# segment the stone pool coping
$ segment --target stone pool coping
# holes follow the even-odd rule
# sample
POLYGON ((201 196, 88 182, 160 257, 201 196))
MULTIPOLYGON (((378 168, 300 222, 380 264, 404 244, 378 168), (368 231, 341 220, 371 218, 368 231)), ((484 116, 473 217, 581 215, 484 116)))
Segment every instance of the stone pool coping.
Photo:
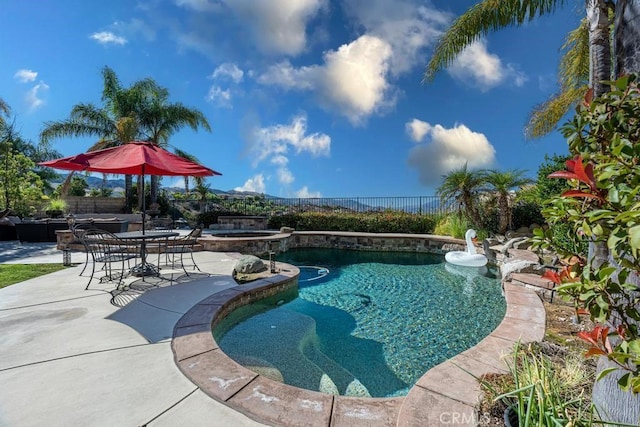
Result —
POLYGON ((332 427, 353 426, 399 426, 476 425, 478 420, 476 408, 481 392, 478 382, 470 375, 479 376, 491 372, 500 373, 508 371, 502 356, 510 351, 516 341, 526 342, 543 340, 545 330, 545 311, 540 299, 534 291, 509 283, 502 283, 507 305, 505 317, 496 329, 475 346, 436 366, 425 373, 412 388, 406 397, 392 398, 361 398, 331 395, 286 385, 269 379, 242 366, 227 356, 214 340, 211 330, 221 319, 238 307, 296 286, 300 269, 291 265, 278 263, 279 274, 214 294, 195 305, 179 320, 174 329, 172 344, 175 360, 180 370, 207 395, 261 423, 280 426, 328 426, 332 427))

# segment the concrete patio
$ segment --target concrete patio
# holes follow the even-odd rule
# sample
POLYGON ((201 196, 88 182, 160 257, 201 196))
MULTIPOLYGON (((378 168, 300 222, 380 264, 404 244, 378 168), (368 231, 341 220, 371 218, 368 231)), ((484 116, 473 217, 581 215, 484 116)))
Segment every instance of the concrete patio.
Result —
MULTIPOLYGON (((239 254, 201 252, 195 254, 198 265, 211 276, 148 291, 122 308, 112 305, 110 291, 115 285, 93 283, 88 291, 84 289, 89 278, 79 276, 81 265, 0 289, 0 426, 70 426, 74 425, 111 426, 201 426, 258 426, 262 425, 208 397, 181 373, 175 364, 170 346, 174 323, 192 306, 210 294, 235 286, 230 274, 239 254)), ((53 244, 20 244, 16 242, 0 244, 0 263, 61 263, 62 255, 53 244)), ((72 262, 84 262, 84 253, 72 253, 72 262)))

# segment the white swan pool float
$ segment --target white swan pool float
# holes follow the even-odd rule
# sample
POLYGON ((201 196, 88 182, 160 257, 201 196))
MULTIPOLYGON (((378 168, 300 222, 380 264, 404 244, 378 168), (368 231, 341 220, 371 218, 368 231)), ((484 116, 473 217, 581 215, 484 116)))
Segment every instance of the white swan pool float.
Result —
POLYGON ((465 251, 450 251, 445 254, 445 260, 452 264, 470 267, 481 267, 487 265, 487 260, 486 256, 477 253, 473 241, 477 235, 474 229, 468 229, 465 235, 467 250, 465 251))

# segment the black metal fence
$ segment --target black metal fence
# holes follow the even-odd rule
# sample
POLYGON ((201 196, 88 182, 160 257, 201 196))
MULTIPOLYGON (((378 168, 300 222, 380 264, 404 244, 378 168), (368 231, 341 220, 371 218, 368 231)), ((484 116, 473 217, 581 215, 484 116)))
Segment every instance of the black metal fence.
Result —
POLYGON ((388 197, 350 197, 328 198, 275 198, 260 196, 247 196, 224 195, 209 198, 205 201, 194 199, 196 198, 171 199, 174 208, 180 205, 184 208, 188 205, 191 210, 197 210, 201 212, 228 212, 243 215, 251 215, 270 216, 288 213, 313 212, 355 212, 360 213, 385 211, 389 210, 417 214, 439 215, 450 212, 456 207, 449 203, 443 203, 438 196, 388 197))

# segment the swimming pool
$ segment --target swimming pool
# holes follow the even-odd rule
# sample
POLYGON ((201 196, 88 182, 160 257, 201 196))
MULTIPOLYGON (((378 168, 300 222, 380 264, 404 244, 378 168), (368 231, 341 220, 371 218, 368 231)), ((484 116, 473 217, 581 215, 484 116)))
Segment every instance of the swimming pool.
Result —
POLYGON ((505 313, 505 301, 501 294, 500 283, 493 270, 480 275, 474 270, 446 267, 442 256, 414 253, 369 252, 319 249, 290 250, 278 259, 301 267, 298 292, 259 301, 236 310, 224 319, 214 330, 216 340, 224 352, 241 364, 269 378, 299 387, 342 395, 384 397, 405 395, 409 389, 428 369, 478 343, 500 323, 505 313))

